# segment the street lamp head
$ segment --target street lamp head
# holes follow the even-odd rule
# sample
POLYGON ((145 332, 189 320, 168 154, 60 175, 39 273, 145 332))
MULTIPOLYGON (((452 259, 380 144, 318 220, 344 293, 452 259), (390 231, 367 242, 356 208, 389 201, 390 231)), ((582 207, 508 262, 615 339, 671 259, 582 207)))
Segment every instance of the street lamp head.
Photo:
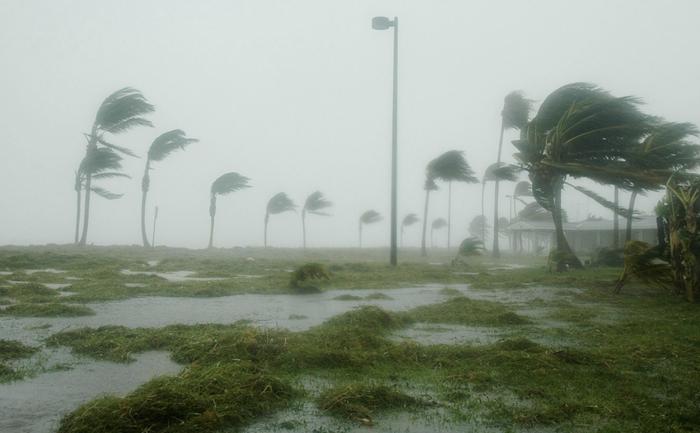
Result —
POLYGON ((372 28, 376 30, 385 30, 393 26, 394 22, 388 18, 381 16, 377 16, 379 17, 374 17, 372 20, 372 28))

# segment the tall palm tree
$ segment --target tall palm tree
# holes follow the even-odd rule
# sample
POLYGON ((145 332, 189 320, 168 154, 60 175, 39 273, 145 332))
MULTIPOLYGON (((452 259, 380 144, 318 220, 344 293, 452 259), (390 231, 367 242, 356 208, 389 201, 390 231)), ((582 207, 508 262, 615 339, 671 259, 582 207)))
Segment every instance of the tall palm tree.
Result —
MULTIPOLYGON (((93 181, 118 177, 127 178, 131 177, 121 172, 120 173, 122 157, 111 149, 107 147, 101 147, 90 150, 83 159, 76 172, 74 188, 77 196, 76 219, 74 243, 79 244, 81 208, 81 198, 82 192, 86 187, 86 179, 89 173, 93 181)), ((91 183, 90 191, 106 199, 113 200, 122 197, 122 194, 116 194, 91 183)))
POLYGON ((557 89, 544 100, 536 115, 521 133, 521 139, 513 142, 518 151, 515 156, 529 173, 533 188, 533 194, 538 203, 552 214, 556 235, 556 253, 553 257, 558 270, 564 270, 567 266, 578 267, 583 266, 567 242, 563 229, 561 199, 561 193, 567 177, 584 177, 603 184, 615 185, 624 189, 633 189, 635 185, 662 183, 668 178, 668 171, 645 167, 637 163, 631 155, 637 143, 653 129, 654 119, 639 110, 639 101, 632 97, 614 97, 607 92, 590 83, 572 83, 557 89))
POLYGON ((450 150, 433 159, 429 164, 429 170, 433 179, 448 182, 448 201, 447 234, 447 248, 450 249, 451 227, 451 189, 453 181, 469 183, 478 183, 478 179, 474 175, 474 173, 465 158, 462 151, 450 150))
POLYGON ((268 202, 266 208, 266 212, 264 222, 264 247, 267 248, 268 242, 267 243, 268 224, 270 215, 278 214, 290 211, 294 211, 297 207, 291 199, 283 191, 274 195, 268 202))
POLYGON ((209 212, 211 221, 210 226, 209 248, 213 248, 213 238, 215 221, 217 196, 224 195, 250 187, 248 181, 251 180, 235 172, 229 172, 220 176, 212 183, 210 191, 210 203, 209 212))
POLYGON ((148 151, 142 182, 141 224, 142 239, 144 247, 150 246, 146 232, 146 224, 145 220, 147 195, 150 187, 150 171, 152 162, 158 162, 163 160, 172 153, 179 149, 184 150, 187 145, 199 141, 196 139, 187 137, 184 131, 176 129, 164 133, 157 137, 152 143, 148 151))
POLYGON ((431 248, 435 247, 434 246, 434 239, 433 234, 435 230, 439 230, 443 228, 448 226, 448 225, 447 221, 443 218, 438 218, 432 221, 431 228, 430 238, 431 240, 431 248))
MULTIPOLYGON (((113 144, 107 141, 107 136, 122 133, 138 126, 153 126, 151 122, 142 116, 153 112, 154 108, 138 90, 127 87, 114 92, 105 99, 98 110, 90 132, 87 136, 88 142, 86 149, 86 156, 96 149, 105 147, 121 153, 133 156, 132 152, 125 148, 113 144)), ((83 226, 79 244, 84 246, 87 242, 89 220, 91 192, 94 192, 92 185, 93 175, 90 171, 85 176, 85 192, 83 226)))
MULTIPOLYGON (((519 168, 512 165, 499 162, 490 165, 486 170, 482 179, 482 184, 481 207, 482 215, 485 219, 484 208, 484 200, 486 183, 491 181, 496 183, 497 186, 500 181, 516 181, 517 179, 519 168)), ((494 249, 492 253, 495 258, 500 256, 498 241, 498 233, 500 233, 498 227, 498 207, 495 203, 494 224, 494 240, 493 247, 494 249)), ((485 242, 485 234, 481 237, 485 242)))
POLYGON ((329 216, 329 214, 322 211, 332 206, 332 202, 328 200, 324 197, 323 193, 319 191, 315 191, 307 197, 301 212, 303 243, 303 247, 306 248, 306 213, 323 216, 329 216))
POLYGON ((427 228, 428 216, 429 202, 430 192, 438 189, 437 185, 433 176, 430 170, 430 163, 426 171, 426 178, 424 184, 425 195, 424 208, 424 214, 422 231, 421 246, 421 256, 427 256, 426 240, 427 228))
POLYGON ((405 227, 411 226, 412 225, 420 221, 420 220, 415 213, 408 213, 403 219, 401 225, 401 236, 400 238, 401 242, 401 246, 403 246, 403 239, 404 231, 405 227))
MULTIPOLYGON (((524 97, 522 92, 518 91, 513 91, 504 97, 504 105, 501 114, 501 124, 497 158, 496 164, 501 164, 502 149, 504 133, 506 130, 513 129, 521 130, 527 126, 532 105, 532 101, 524 97)), ((499 239, 498 233, 499 233, 498 223, 499 219, 499 194, 500 180, 497 176, 494 180, 495 184, 494 191, 494 238, 492 254, 495 258, 500 256, 499 239)))
POLYGON ((362 233, 363 225, 372 224, 376 223, 382 220, 381 215, 377 212, 373 210, 367 210, 360 216, 359 221, 359 247, 362 248, 362 233))

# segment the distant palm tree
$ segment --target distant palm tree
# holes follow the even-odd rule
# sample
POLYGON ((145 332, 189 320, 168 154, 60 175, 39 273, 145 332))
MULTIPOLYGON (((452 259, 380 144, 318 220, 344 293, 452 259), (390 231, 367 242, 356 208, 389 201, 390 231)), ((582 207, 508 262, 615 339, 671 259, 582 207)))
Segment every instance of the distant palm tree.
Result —
POLYGON ((431 231, 430 235, 431 241, 431 248, 435 247, 434 246, 434 242, 433 233, 435 230, 439 230, 447 226, 449 226, 448 225, 447 221, 443 218, 438 218, 434 220, 433 221, 431 225, 431 231))
POLYGON ((517 215, 517 210, 515 206, 516 202, 517 201, 521 202, 524 206, 528 204, 521 197, 532 197, 532 184, 528 181, 520 181, 515 185, 514 191, 512 195, 513 201, 513 210, 515 215, 517 215))
MULTIPOLYGON (((86 157, 97 149, 105 147, 118 152, 133 156, 132 152, 127 149, 108 142, 105 135, 110 134, 116 135, 138 126, 153 126, 151 122, 142 116, 153 112, 154 108, 138 90, 126 87, 113 93, 105 99, 98 110, 90 132, 87 136, 88 142, 86 150, 86 157)), ((87 171, 84 178, 84 188, 85 192, 83 226, 79 244, 84 246, 87 242, 89 220, 91 192, 97 192, 92 188, 93 172, 87 171)))
POLYGON ((187 145, 199 141, 196 139, 188 138, 182 130, 176 129, 162 134, 153 141, 148 151, 142 183, 141 223, 142 240, 145 248, 150 246, 146 232, 146 224, 145 220, 146 214, 146 202, 150 184, 150 177, 151 163, 162 161, 170 154, 179 149, 183 150, 187 145))
POLYGON ((306 213, 323 216, 330 216, 322 210, 331 207, 332 203, 324 197, 323 193, 319 191, 315 191, 307 197, 301 212, 303 241, 303 247, 306 248, 306 213))
MULTIPOLYGON (((532 101, 524 97, 522 92, 515 91, 508 94, 504 99, 504 105, 501 114, 501 125, 496 164, 501 164, 501 160, 504 132, 509 129, 516 129, 521 130, 527 127, 529 116, 532 106, 532 101)), ((494 200, 494 240, 492 253, 495 258, 500 256, 499 242, 498 235, 499 231, 498 227, 499 213, 498 209, 499 199, 499 184, 501 179, 495 177, 494 200)))
MULTIPOLYGON (((484 201, 486 182, 493 181, 497 186, 499 181, 516 181, 517 179, 519 168, 513 165, 497 162, 488 167, 482 179, 482 189, 481 206, 482 214, 485 218, 484 209, 484 201)), ((500 252, 498 246, 498 235, 499 231, 498 226, 498 214, 497 203, 495 206, 496 210, 494 216, 494 250, 492 253, 494 257, 500 257, 500 252)), ((485 238, 485 234, 483 234, 482 239, 485 238)))
POLYGON ((483 245, 483 238, 489 234, 490 227, 484 215, 476 215, 472 220, 469 225, 468 229, 471 236, 481 239, 483 245))
MULTIPOLYGON (((82 192, 86 187, 86 179, 89 173, 92 180, 106 179, 115 177, 130 178, 128 175, 120 172, 122 157, 111 149, 107 147, 101 147, 90 150, 83 159, 76 172, 74 188, 76 192, 77 200, 75 234, 74 240, 77 245, 79 243, 81 208, 81 198, 82 192)), ((120 198, 123 194, 116 194, 93 184, 89 190, 104 198, 111 200, 120 198)))
POLYGON ((368 210, 361 215, 359 219, 359 245, 362 249, 362 231, 363 225, 372 224, 381 221, 382 219, 381 215, 377 212, 373 210, 368 210))
POLYGON ((211 220, 210 227, 209 248, 213 248, 213 238, 216 210, 216 201, 218 195, 224 195, 243 189, 251 187, 248 183, 249 179, 235 172, 230 172, 222 175, 212 183, 210 193, 210 206, 209 211, 211 220))
POLYGON ((290 211, 294 211, 297 207, 291 199, 284 192, 280 192, 272 197, 268 202, 266 208, 266 212, 264 222, 264 246, 266 249, 268 244, 267 242, 268 224, 270 215, 278 214, 290 211))
POLYGON ((424 214, 422 231, 421 248, 421 255, 425 257, 427 254, 426 242, 427 230, 428 217, 429 201, 430 192, 438 189, 437 185, 431 172, 430 171, 430 163, 426 171, 426 177, 424 185, 424 189, 426 193, 425 197, 424 208, 424 214))
POLYGON ((404 231, 405 227, 411 226, 412 225, 420 221, 420 220, 415 213, 408 213, 403 219, 401 225, 401 246, 403 246, 403 239, 404 231))
POLYGON ((478 179, 474 175, 474 173, 464 157, 463 152, 455 150, 451 150, 442 154, 430 162, 428 169, 433 179, 448 182, 447 243, 447 248, 450 249, 451 229, 451 186, 453 181, 469 183, 478 183, 478 179))

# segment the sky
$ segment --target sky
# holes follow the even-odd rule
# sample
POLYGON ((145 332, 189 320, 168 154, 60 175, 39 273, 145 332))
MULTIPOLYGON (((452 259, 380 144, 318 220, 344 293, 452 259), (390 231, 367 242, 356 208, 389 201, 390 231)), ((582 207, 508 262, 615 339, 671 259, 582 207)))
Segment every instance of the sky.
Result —
MULTIPOLYGON (((319 189, 334 203, 330 217, 310 216, 307 225, 309 247, 356 247, 358 218, 364 210, 375 209, 386 218, 363 231, 365 246, 386 246, 389 240, 392 53, 392 32, 371 30, 373 15, 399 16, 398 186, 399 218, 412 211, 422 217, 424 172, 427 162, 446 150, 461 150, 478 176, 496 159, 503 96, 520 89, 537 104, 562 84, 579 81, 593 82, 618 95, 636 95, 645 101, 644 111, 674 121, 700 122, 700 25, 700 2, 689 0, 522 1, 336 0, 122 0, 118 2, 87 0, 1 0, 0 5, 0 123, 0 245, 71 243, 75 224, 74 173, 85 151, 85 139, 101 101, 110 93, 127 85, 140 90, 156 107, 152 128, 142 128, 112 137, 112 141, 144 156, 155 136, 178 127, 201 141, 153 166, 148 206, 149 226, 155 205, 160 207, 156 243, 190 248, 206 248, 209 229, 209 187, 216 177, 232 170, 251 178, 252 188, 219 198, 214 245, 221 247, 262 245, 266 200, 282 190, 301 205, 308 194, 319 189)), ((93 199, 88 241, 100 245, 140 243, 140 187, 145 158, 125 158, 124 171, 133 177, 100 184, 124 195, 120 200, 93 199)), ((452 203, 453 244, 467 236, 469 220, 480 213, 481 185, 454 184, 452 203)), ((272 246, 295 247, 301 244, 300 213, 271 216, 269 238, 272 246)), ((589 213, 610 218, 610 213, 575 191, 566 191, 563 201, 571 220, 584 219, 589 213)), ((447 216, 447 187, 432 194, 429 220, 447 216)), ((659 193, 638 199, 640 211, 652 212, 659 193)), ((406 230, 405 245, 420 244, 418 225, 406 230)), ((514 130, 505 136, 504 158, 512 162, 514 130)), ((612 199, 612 188, 595 186, 595 190, 612 199)), ((503 216, 509 216, 509 200, 500 201, 503 216)), ((504 183, 500 190, 509 194, 515 185, 504 183)), ((445 232, 436 235, 436 243, 445 243, 445 232)))

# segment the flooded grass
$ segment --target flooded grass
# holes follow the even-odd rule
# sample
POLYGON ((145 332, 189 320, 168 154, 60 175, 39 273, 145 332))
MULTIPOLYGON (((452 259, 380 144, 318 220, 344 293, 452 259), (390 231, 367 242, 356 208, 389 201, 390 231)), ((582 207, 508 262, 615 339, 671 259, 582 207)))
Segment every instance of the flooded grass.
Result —
POLYGON ((9 364, 10 362, 30 357, 38 351, 37 348, 28 346, 18 341, 0 339, 0 383, 21 379, 23 376, 22 372, 18 370, 9 364))
POLYGON ((95 315, 95 311, 83 305, 75 305, 51 302, 52 303, 31 303, 13 304, 8 306, 0 311, 0 315, 22 317, 75 317, 95 315))

